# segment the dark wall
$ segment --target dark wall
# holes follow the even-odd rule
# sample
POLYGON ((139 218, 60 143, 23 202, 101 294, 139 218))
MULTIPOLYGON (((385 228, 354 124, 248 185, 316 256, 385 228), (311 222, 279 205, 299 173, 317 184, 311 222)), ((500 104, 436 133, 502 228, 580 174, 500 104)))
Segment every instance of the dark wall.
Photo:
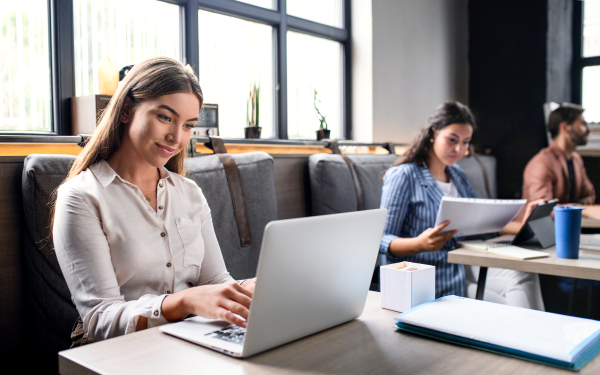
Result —
POLYGON ((543 107, 551 91, 552 100, 561 101, 570 99, 562 97, 560 93, 571 92, 564 86, 570 82, 569 74, 571 55, 570 45, 565 47, 565 40, 570 41, 570 36, 564 39, 565 23, 570 17, 563 14, 567 0, 490 1, 470 0, 469 5, 469 62, 470 66, 469 103, 478 120, 479 131, 474 140, 475 144, 483 148, 489 148, 498 159, 498 193, 500 198, 510 198, 521 197, 522 175, 525 165, 539 150, 547 145, 543 107), (552 21, 549 30, 549 17, 552 21))

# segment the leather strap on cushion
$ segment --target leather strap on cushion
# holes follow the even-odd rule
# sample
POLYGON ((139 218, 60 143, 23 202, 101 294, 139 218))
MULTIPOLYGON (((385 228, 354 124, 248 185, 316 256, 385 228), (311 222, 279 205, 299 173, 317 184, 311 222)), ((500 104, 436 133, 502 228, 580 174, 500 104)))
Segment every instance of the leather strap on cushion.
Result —
POLYGON ((356 194, 357 200, 357 208, 359 212, 365 209, 364 201, 364 197, 361 185, 353 163, 351 159, 344 155, 342 155, 340 150, 336 141, 330 141, 328 147, 332 150, 333 154, 340 154, 348 166, 350 170, 356 194))
POLYGON ((238 229, 241 245, 243 247, 251 245, 251 238, 248 218, 239 170, 235 162, 231 156, 227 154, 227 151, 221 138, 215 137, 209 137, 211 147, 223 164, 232 200, 233 207, 238 229))
POLYGON ((383 147, 388 150, 390 154, 396 154, 395 149, 395 144, 390 142, 384 144, 383 147))

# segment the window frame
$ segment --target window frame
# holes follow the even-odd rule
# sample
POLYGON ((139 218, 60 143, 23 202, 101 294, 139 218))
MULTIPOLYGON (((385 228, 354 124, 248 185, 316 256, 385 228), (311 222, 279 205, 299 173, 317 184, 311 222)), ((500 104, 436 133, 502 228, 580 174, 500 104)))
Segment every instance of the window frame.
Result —
MULTIPOLYGON (((294 31, 339 42, 343 46, 342 129, 342 139, 352 139, 351 102, 351 0, 342 0, 344 28, 338 28, 288 15, 286 11, 286 0, 273 0, 277 9, 268 9, 234 0, 157 0, 181 6, 181 25, 182 61, 192 66, 196 74, 199 75, 199 61, 198 10, 201 9, 272 26, 276 35, 274 45, 274 65, 277 102, 275 106, 276 132, 276 139, 288 140, 287 121, 287 31, 294 31)), ((71 135, 71 121, 70 98, 75 96, 74 61, 73 0, 48 0, 50 12, 50 51, 52 98, 51 96, 52 131, 44 134, 71 135)))
POLYGON ((578 104, 582 105, 583 73, 583 68, 591 66, 600 66, 600 56, 583 57, 583 1, 575 1, 573 12, 573 49, 572 72, 572 102, 578 104))

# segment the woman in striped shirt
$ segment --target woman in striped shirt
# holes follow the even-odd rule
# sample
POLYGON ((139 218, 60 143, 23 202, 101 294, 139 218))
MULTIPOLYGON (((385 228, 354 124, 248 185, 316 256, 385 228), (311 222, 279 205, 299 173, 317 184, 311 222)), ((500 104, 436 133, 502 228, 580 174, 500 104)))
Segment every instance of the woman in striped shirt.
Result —
MULTIPOLYGON (((456 248, 457 239, 452 237, 456 231, 439 234, 450 222, 434 227, 437 212, 443 196, 477 198, 476 194, 462 170, 455 163, 466 154, 475 126, 475 121, 469 108, 457 102, 447 102, 438 107, 429 119, 429 123, 412 143, 407 152, 401 156, 385 174, 382 194, 381 207, 388 209, 388 215, 379 251, 387 255, 387 262, 408 261, 436 266, 436 297, 454 294, 459 296, 474 295, 476 288, 474 276, 470 269, 468 279, 463 265, 448 263, 447 252, 456 248)), ((485 300, 543 310, 543 303, 537 275, 511 270, 489 269, 486 285, 485 300)))

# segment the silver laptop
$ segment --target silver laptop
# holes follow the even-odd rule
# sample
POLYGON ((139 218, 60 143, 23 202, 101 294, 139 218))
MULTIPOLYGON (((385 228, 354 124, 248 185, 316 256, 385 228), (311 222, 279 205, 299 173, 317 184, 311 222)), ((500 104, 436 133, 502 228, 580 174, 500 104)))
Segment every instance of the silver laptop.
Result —
POLYGON ((386 208, 364 211, 270 222, 265 229, 257 272, 257 280, 246 329, 222 321, 195 317, 176 323, 159 327, 164 332, 236 357, 247 357, 357 318, 363 311, 377 256, 387 214, 386 208))

